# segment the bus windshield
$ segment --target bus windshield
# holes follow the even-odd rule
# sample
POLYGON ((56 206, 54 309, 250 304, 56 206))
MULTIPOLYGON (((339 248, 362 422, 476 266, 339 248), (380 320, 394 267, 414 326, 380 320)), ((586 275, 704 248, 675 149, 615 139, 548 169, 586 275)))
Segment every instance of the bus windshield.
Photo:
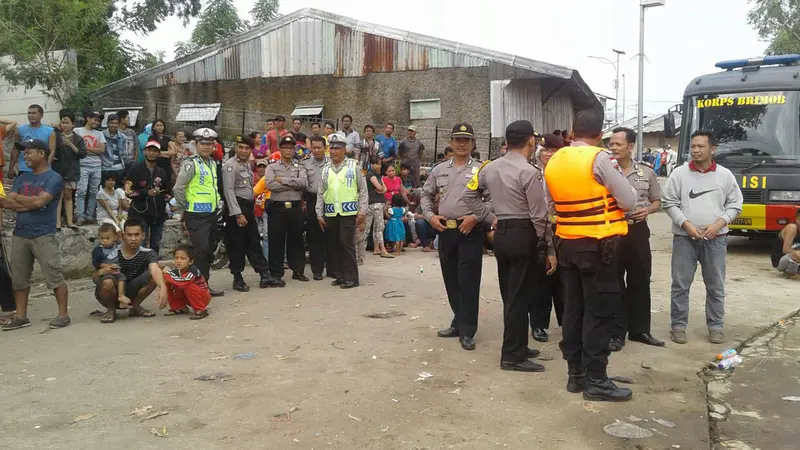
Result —
POLYGON ((699 129, 710 131, 716 137, 718 145, 715 155, 717 161, 730 166, 750 165, 754 163, 772 164, 782 161, 796 161, 798 156, 796 146, 800 133, 800 92, 790 91, 773 91, 732 94, 695 96, 688 99, 689 115, 689 131, 684 137, 681 159, 689 161, 690 134, 699 129))

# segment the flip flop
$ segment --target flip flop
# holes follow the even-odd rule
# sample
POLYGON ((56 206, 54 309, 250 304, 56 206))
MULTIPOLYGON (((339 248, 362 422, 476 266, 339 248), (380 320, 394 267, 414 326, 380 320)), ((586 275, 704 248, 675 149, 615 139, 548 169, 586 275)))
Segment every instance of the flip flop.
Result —
POLYGON ((131 308, 129 311, 129 317, 137 317, 150 318, 155 317, 156 314, 151 311, 148 310, 140 307, 135 307, 137 308, 131 308))
POLYGON ((181 315, 189 314, 189 310, 188 309, 184 309, 172 310, 173 309, 170 310, 164 314, 164 316, 168 316, 181 315))
POLYGON ((199 320, 208 317, 209 314, 207 310, 204 310, 200 311, 196 311, 188 318, 191 320, 199 320))
POLYGON ((104 324, 114 323, 116 320, 116 315, 108 313, 106 313, 101 317, 100 322, 104 324))

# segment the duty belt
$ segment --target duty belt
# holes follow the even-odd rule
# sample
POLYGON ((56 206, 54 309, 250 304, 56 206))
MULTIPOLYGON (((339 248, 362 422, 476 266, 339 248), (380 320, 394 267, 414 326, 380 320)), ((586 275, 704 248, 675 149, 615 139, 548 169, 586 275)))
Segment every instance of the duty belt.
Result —
POLYGON ((453 230, 458 229, 463 222, 463 220, 451 219, 446 219, 445 224, 445 228, 449 230, 453 230))
POLYGON ((633 225, 642 223, 646 223, 647 219, 641 220, 628 219, 627 221, 628 225, 633 225))
POLYGON ((289 209, 293 208, 300 207, 301 202, 300 200, 294 201, 285 201, 271 200, 270 203, 271 204, 277 207, 282 208, 289 209))

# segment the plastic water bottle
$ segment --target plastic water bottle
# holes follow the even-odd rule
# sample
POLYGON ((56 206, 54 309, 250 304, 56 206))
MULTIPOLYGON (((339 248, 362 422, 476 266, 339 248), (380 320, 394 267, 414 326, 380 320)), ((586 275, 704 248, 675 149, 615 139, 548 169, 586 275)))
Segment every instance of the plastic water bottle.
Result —
POLYGON ((731 348, 724 351, 716 356, 716 360, 721 361, 737 355, 737 351, 736 350, 731 348))
POLYGON ((424 273, 424 269, 423 265, 420 265, 419 269, 419 273, 424 273))
POLYGON ((717 368, 721 370, 725 370, 736 367, 743 362, 742 358, 738 355, 735 355, 731 357, 721 361, 717 364, 717 368))

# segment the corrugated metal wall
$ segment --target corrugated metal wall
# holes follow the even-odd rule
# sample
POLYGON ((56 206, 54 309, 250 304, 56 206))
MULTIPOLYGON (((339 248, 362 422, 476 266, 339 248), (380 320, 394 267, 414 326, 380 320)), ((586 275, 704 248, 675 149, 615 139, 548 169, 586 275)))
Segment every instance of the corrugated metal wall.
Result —
POLYGON ((543 124, 542 133, 548 133, 557 130, 571 129, 574 113, 572 99, 567 91, 561 90, 551 96, 543 106, 543 124))
POLYGON ((537 132, 543 129, 542 116, 543 117, 541 84, 539 80, 529 79, 517 79, 510 82, 503 90, 503 107, 504 127, 516 120, 526 120, 530 121, 537 132))
POLYGON ((492 124, 491 128, 494 135, 503 135, 506 126, 516 120, 529 120, 533 125, 535 130, 540 133, 549 133, 556 129, 570 128, 573 121, 574 111, 571 97, 567 91, 559 91, 549 97, 546 103, 542 105, 543 97, 541 81, 536 79, 517 79, 509 81, 492 81, 491 92, 492 124))
POLYGON ((168 85, 219 80, 330 74, 339 77, 358 77, 368 73, 383 72, 426 70, 430 68, 479 67, 488 66, 488 60, 357 31, 351 28, 312 18, 304 18, 260 36, 220 51, 216 54, 190 63, 169 73, 157 77, 155 85, 159 87, 168 85))

